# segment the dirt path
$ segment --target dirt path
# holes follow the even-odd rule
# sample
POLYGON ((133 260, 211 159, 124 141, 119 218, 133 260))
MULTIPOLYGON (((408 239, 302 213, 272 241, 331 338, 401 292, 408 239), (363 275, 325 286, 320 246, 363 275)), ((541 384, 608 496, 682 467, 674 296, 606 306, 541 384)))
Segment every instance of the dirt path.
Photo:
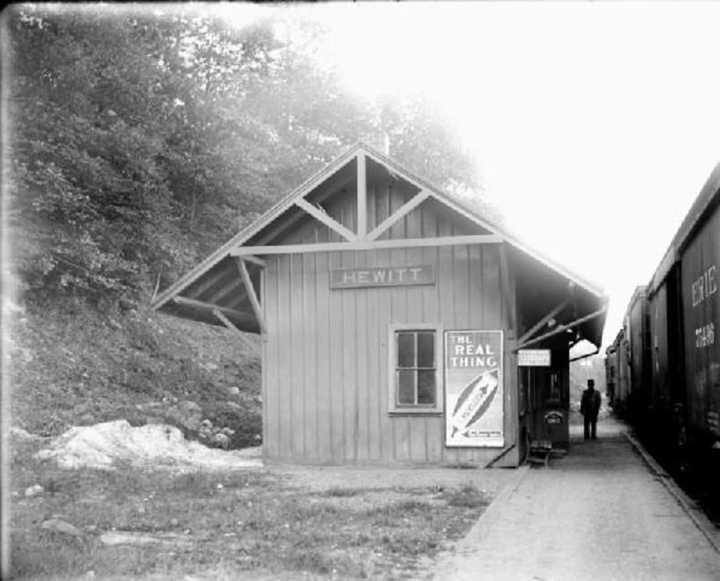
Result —
POLYGON ((616 579, 651 580, 720 580, 720 557, 666 489, 653 475, 621 434, 622 426, 609 417, 599 425, 599 440, 590 442, 574 439, 569 457, 554 461, 551 469, 530 470, 516 487, 495 502, 456 549, 455 554, 440 561, 435 570, 435 578, 453 580, 472 579, 555 580, 616 579))

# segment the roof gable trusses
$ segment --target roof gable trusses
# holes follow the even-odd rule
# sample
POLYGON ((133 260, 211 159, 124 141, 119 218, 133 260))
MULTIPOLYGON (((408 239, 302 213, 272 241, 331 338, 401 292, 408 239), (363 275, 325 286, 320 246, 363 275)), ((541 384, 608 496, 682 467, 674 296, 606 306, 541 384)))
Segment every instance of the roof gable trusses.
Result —
MULTIPOLYGON (((363 146, 357 149, 339 170, 336 165, 329 168, 336 174, 351 164, 355 169, 353 193, 355 197, 354 204, 355 225, 352 229, 331 216, 319 203, 325 196, 317 196, 313 204, 307 199, 324 181, 321 176, 319 182, 313 181, 289 198, 273 212, 269 212, 266 220, 260 220, 260 229, 235 245, 230 251, 229 255, 245 257, 249 256, 317 252, 370 250, 374 249, 498 243, 503 241, 502 237, 493 233, 487 233, 488 228, 473 221, 483 233, 455 236, 438 236, 434 237, 379 239, 401 220, 428 200, 433 198, 446 205, 427 185, 408 177, 404 172, 395 172, 363 146), (400 179, 417 192, 371 229, 368 213, 368 159, 387 169, 396 179, 400 179), (275 222, 288 210, 298 209, 327 227, 331 231, 339 235, 342 241, 317 242, 297 244, 273 244, 273 238, 297 223, 297 215, 288 217, 283 225, 276 229, 273 237, 263 236, 264 244, 255 244, 249 241, 275 222)), ((325 195, 330 195, 347 185, 347 180, 340 180, 334 189, 326 190, 325 195)), ((329 180, 333 174, 326 172, 324 177, 329 180)))
MULTIPOLYGON (((160 294, 153 303, 154 308, 160 308, 195 285, 205 285, 203 279, 209 275, 216 278, 223 275, 210 272, 223 261, 240 259, 249 263, 256 269, 263 266, 262 255, 383 249, 476 244, 492 244, 506 242, 598 297, 606 299, 601 289, 544 257, 454 199, 385 156, 364 144, 358 143, 270 208, 262 217, 228 241, 196 267, 160 294), (424 205, 429 203, 439 210, 443 209, 456 218, 462 217, 471 228, 452 235, 434 235, 423 238, 390 236, 403 219, 424 205), (378 167, 403 184, 408 193, 403 202, 393 206, 392 210, 378 219, 368 215, 368 178, 378 167), (283 237, 308 218, 317 221, 333 233, 335 239, 321 242, 281 244, 283 237), (353 225, 330 215, 325 209, 341 191, 355 196, 353 225)), ((243 300, 253 302, 249 296, 246 281, 240 280, 246 294, 243 300)))

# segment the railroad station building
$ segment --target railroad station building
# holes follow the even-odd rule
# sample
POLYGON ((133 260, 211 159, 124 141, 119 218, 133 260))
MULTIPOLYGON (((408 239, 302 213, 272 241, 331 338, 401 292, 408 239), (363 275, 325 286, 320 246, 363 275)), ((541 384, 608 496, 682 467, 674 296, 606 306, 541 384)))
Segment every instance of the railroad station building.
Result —
POLYGON ((284 198, 157 297, 152 306, 162 312, 235 330, 240 340, 246 332, 260 334, 262 349, 263 452, 266 461, 316 464, 458 464, 516 466, 523 461, 531 440, 548 440, 561 447, 568 445, 569 349, 582 338, 600 347, 607 300, 601 288, 535 252, 513 235, 367 145, 359 143, 284 198))

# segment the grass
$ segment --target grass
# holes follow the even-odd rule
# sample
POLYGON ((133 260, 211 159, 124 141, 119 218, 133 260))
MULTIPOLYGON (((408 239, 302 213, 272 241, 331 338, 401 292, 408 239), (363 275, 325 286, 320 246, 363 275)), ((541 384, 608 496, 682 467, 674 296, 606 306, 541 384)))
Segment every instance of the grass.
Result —
POLYGON ((207 474, 201 473, 174 474, 123 467, 115 471, 58 469, 30 458, 37 445, 13 448, 12 471, 13 508, 12 521, 12 562, 14 578, 79 578, 92 570, 96 578, 159 575, 169 579, 220 569, 231 579, 245 571, 259 571, 274 575, 331 576, 352 579, 405 576, 416 577, 418 560, 435 555, 446 543, 462 536, 483 511, 490 499, 474 487, 365 489, 335 487, 319 493, 294 486, 291 477, 281 477, 267 470, 207 474), (157 535, 176 535, 177 541, 145 546, 105 546, 100 540, 101 533, 115 529, 157 535), (61 518, 84 531, 81 539, 41 529, 41 523, 52 517, 61 518), (40 497, 23 498, 24 489, 38 482, 47 489, 40 497))

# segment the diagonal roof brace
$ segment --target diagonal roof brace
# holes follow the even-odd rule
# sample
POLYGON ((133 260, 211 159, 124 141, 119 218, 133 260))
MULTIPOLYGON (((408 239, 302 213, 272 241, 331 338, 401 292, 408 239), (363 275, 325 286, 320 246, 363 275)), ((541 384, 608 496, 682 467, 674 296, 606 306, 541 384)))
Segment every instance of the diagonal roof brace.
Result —
POLYGON ((540 329, 559 313, 568 305, 570 299, 566 299, 559 304, 546 315, 542 318, 525 333, 519 338, 518 342, 521 344, 528 340, 540 329))
POLYGON ((575 327, 587 321, 598 317, 604 314, 608 307, 604 305, 602 308, 572 322, 564 325, 559 326, 554 330, 519 344, 513 351, 514 352, 533 344, 537 343, 545 339, 575 327))

